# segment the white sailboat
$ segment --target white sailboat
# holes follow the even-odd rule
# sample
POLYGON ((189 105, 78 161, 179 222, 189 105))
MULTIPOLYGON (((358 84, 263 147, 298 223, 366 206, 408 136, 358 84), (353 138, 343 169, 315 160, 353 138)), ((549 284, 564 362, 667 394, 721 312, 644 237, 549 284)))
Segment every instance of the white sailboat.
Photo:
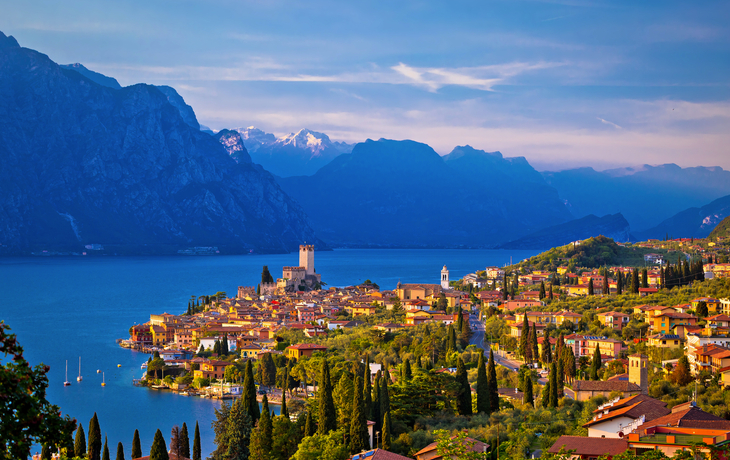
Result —
POLYGON ((81 357, 79 357, 79 374, 77 378, 77 381, 80 382, 84 379, 83 378, 81 374, 81 357))
POLYGON ((103 378, 101 386, 106 386, 104 377, 104 373, 102 371, 102 376, 103 378))
POLYGON ((71 385, 69 381, 68 380, 68 363, 66 359, 66 378, 64 382, 64 386, 69 386, 71 385))

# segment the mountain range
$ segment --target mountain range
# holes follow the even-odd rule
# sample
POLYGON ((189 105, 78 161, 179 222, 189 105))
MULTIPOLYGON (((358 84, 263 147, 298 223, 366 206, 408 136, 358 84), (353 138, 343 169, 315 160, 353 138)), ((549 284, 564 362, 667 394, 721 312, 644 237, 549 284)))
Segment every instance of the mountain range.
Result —
POLYGON ((626 242, 632 239, 629 222, 620 214, 601 216, 590 215, 561 224, 546 228, 499 246, 500 249, 548 249, 563 246, 575 241, 582 240, 601 235, 619 242, 626 242))
POLYGON ((192 246, 218 246, 223 253, 294 250, 305 240, 323 247, 300 206, 282 191, 271 174, 251 162, 240 161, 246 149, 240 144, 238 163, 228 153, 236 148, 234 139, 225 147, 216 138, 201 132, 193 111, 172 88, 140 84, 115 89, 107 79, 101 84, 85 75, 82 68, 62 68, 43 54, 20 46, 15 39, 0 33, 0 252, 18 255, 34 251, 80 251, 87 244, 99 244, 116 252, 165 253, 192 246))
POLYGON ((306 129, 277 138, 277 137, 252 126, 247 128, 237 128, 254 163, 261 164, 265 169, 278 176, 283 177, 306 175, 311 175, 338 156, 343 153, 348 153, 352 151, 353 145, 342 142, 334 142, 325 134, 306 129))
POLYGON ((730 195, 729 195, 713 201, 705 206, 688 208, 663 221, 653 228, 640 232, 636 232, 636 237, 640 239, 663 239, 668 236, 671 238, 706 238, 720 222, 730 215, 730 195))

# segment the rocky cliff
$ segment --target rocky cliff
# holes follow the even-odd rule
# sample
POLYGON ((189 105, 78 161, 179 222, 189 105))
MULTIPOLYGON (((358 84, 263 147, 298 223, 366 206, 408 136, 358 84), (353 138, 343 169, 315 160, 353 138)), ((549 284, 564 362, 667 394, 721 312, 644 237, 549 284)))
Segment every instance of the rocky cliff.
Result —
POLYGON ((164 253, 191 246, 218 246, 222 252, 287 251, 306 241, 321 245, 301 208, 280 189, 270 174, 247 162, 236 163, 217 140, 193 127, 198 122, 180 115, 183 107, 175 107, 160 89, 143 84, 114 89, 97 84, 75 71, 62 68, 40 52, 20 47, 15 39, 0 33, 0 252, 18 254, 34 251, 81 251, 83 245, 97 243, 118 252, 164 253))

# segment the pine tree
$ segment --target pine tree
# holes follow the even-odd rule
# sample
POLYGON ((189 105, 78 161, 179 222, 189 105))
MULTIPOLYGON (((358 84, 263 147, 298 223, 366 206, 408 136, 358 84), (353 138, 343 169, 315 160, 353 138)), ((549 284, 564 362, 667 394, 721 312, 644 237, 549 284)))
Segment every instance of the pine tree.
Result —
MULTIPOLYGON (((551 283, 549 287, 549 293, 548 297, 551 302, 554 298, 553 291, 553 284, 551 283)), ((557 281, 557 278, 556 279, 557 281)))
POLYGON ((149 459, 152 460, 169 460, 169 456, 167 450, 166 444, 161 432, 158 428, 154 437, 153 443, 151 447, 149 459))
POLYGON ((318 396, 319 398, 319 419, 318 434, 325 435, 332 431, 337 429, 337 415, 332 396, 332 383, 331 383, 329 367, 327 360, 322 361, 320 388, 318 396))
POLYGON ((110 455, 108 447, 108 441, 106 435, 105 438, 103 446, 102 460, 110 460, 110 455))
POLYGON ((549 384, 550 390, 549 402, 548 406, 553 408, 557 407, 558 401, 557 375, 557 371, 556 364, 552 363, 550 366, 549 384))
POLYGON ((387 367, 381 380, 380 399, 380 413, 383 414, 390 411, 390 405, 389 390, 388 386, 389 382, 389 373, 387 367))
POLYGON ((87 451, 89 460, 100 460, 101 456, 101 450, 102 446, 101 437, 101 433, 97 415, 95 412, 92 418, 89 423, 88 438, 88 446, 87 451))
POLYGON ((590 368, 590 380, 597 380, 599 379, 598 375, 598 371, 601 367, 601 358, 600 349, 597 343, 593 358, 590 368))
POLYGON ((353 454, 369 449, 369 437, 367 427, 367 422, 364 411, 363 390, 363 381, 360 375, 355 376, 352 408, 352 412, 350 418, 350 452, 353 454))
POLYGON ((537 339, 536 323, 533 323, 533 325, 530 337, 530 347, 531 351, 530 353, 532 357, 532 361, 537 361, 539 358, 539 351, 537 339))
POLYGON ((449 354, 455 351, 456 351, 456 336, 453 324, 448 325, 447 334, 447 353, 449 354))
MULTIPOLYGON (((556 378, 557 382, 557 398, 562 398, 564 395, 564 378, 563 359, 557 359, 556 362, 557 373, 556 378)), ((568 350, 564 348, 564 354, 568 350)))
POLYGON ((213 348, 213 353, 216 355, 220 356, 221 354, 221 345, 220 340, 215 340, 213 348))
POLYGON ((242 398, 237 400, 230 406, 216 412, 217 419, 214 423, 214 429, 216 433, 216 440, 217 448, 213 455, 214 458, 225 458, 229 460, 244 460, 249 459, 250 453, 251 436, 253 429, 253 423, 248 410, 242 398))
POLYGON ((456 372, 456 380, 459 390, 456 404, 459 415, 472 415, 472 408, 471 391, 465 366, 462 359, 458 357, 456 372))
POLYGON ((373 408, 372 391, 371 376, 369 356, 366 354, 365 360, 365 364, 363 374, 364 383, 363 388, 363 399, 364 401, 366 418, 369 420, 373 420, 373 408))
POLYGON ((116 457, 116 460, 125 460, 124 453, 123 444, 120 442, 118 442, 116 457))
POLYGON ((622 295, 623 287, 623 274, 620 270, 617 274, 617 295, 622 295))
POLYGON ((181 454, 184 458, 190 458, 190 446, 188 430, 185 421, 181 428, 179 441, 181 454))
POLYGON ((544 281, 541 281, 540 287, 539 290, 539 300, 544 300, 546 296, 546 290, 545 286, 544 281))
POLYGON ((133 441, 131 454, 131 458, 134 459, 142 457, 141 443, 138 430, 135 429, 135 431, 133 441))
POLYGON ((392 429, 391 426, 391 422, 390 411, 386 412, 383 420, 382 441, 382 448, 385 450, 390 450, 392 447, 392 442, 391 433, 392 429))
POLYGON ((268 267, 269 266, 264 265, 262 271, 262 283, 273 283, 274 281, 273 277, 270 273, 268 267))
POLYGON ((222 355, 227 356, 230 352, 229 353, 228 337, 227 333, 225 333, 221 344, 221 353, 222 355))
POLYGON ((472 332, 469 325, 469 321, 462 321, 462 324, 459 330, 459 340, 463 349, 468 345, 472 332))
POLYGON ((256 398, 256 390, 253 375, 252 364, 249 359, 246 363, 244 374, 243 399, 244 408, 251 418, 252 423, 256 423, 260 416, 260 412, 258 402, 256 398))
POLYGON ((307 411, 306 420, 304 430, 304 436, 307 437, 311 436, 315 434, 314 423, 312 419, 311 412, 312 411, 307 411))
POLYGON ((196 425, 194 434, 193 449, 192 460, 201 460, 202 451, 201 450, 201 442, 198 422, 196 420, 196 425))
MULTIPOLYGON (((83 458, 86 454, 86 439, 82 424, 79 424, 76 433, 74 445, 74 456, 83 458)), ((141 451, 140 456, 141 458, 141 451)))
MULTIPOLYGON (((268 460, 272 447, 272 421, 268 409, 268 401, 265 399, 258 424, 256 428, 250 433, 250 456, 251 460, 268 460)), ((265 394, 263 398, 267 398, 265 394)))
POLYGON ((477 413, 489 413, 489 387, 486 369, 486 365, 484 359, 484 353, 481 349, 477 367, 476 394, 476 407, 477 413))
POLYGON ((489 407, 492 412, 499 410, 499 400, 498 385, 495 366, 493 352, 494 351, 490 350, 490 355, 487 370, 488 383, 490 396, 490 402, 489 407))
POLYGON ((572 348, 566 347, 565 357, 566 361, 564 367, 564 371, 567 377, 568 377, 568 381, 572 382, 576 374, 575 357, 572 348))
POLYGON ((642 288, 648 288, 648 272, 646 268, 645 267, 642 271, 642 288))
POLYGON ((523 403, 531 405, 529 406, 534 407, 534 403, 533 388, 532 378, 528 375, 525 381, 524 388, 525 386, 524 392, 523 403))

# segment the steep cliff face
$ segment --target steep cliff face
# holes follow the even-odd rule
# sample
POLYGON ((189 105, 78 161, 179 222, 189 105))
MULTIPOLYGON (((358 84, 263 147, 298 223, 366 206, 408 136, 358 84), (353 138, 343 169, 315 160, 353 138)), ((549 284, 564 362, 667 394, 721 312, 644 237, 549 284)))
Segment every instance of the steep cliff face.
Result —
POLYGON ((135 85, 116 90, 94 83, 72 70, 62 69, 43 54, 19 46, 14 38, 0 35, 0 252, 21 253, 40 250, 78 250, 85 244, 96 243, 136 252, 167 252, 187 246, 219 246, 222 252, 293 250, 304 240, 321 245, 301 208, 280 189, 270 174, 246 162, 236 163, 217 140, 190 125, 195 118, 186 120, 159 89, 149 85, 135 85))

